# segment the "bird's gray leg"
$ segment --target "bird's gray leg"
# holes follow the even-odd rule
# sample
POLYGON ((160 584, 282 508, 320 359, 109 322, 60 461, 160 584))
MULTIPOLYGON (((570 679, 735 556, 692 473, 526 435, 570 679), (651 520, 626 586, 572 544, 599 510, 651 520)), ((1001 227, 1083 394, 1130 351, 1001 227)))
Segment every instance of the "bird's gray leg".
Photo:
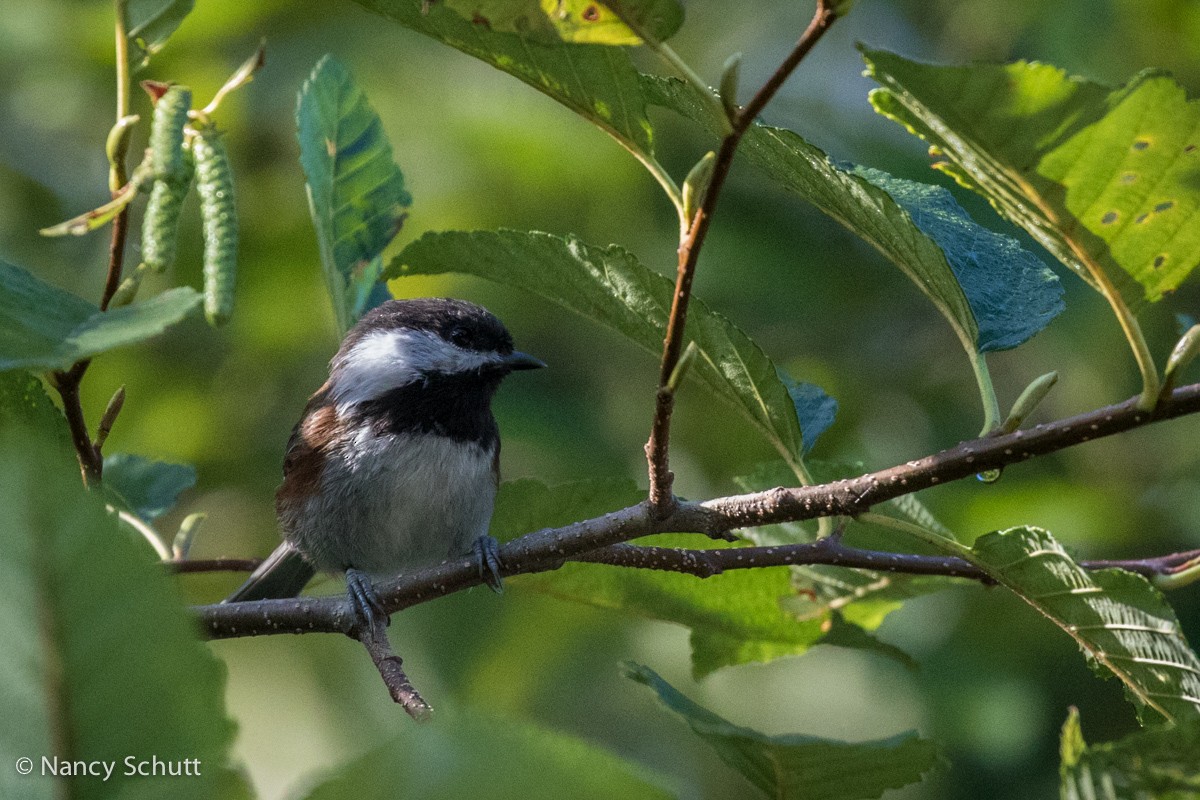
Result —
POLYGON ((357 617, 372 629, 376 625, 376 614, 384 616, 385 624, 391 620, 386 614, 381 601, 367 574, 356 569, 350 568, 345 571, 348 597, 357 617))
POLYGON ((480 576, 491 589, 498 594, 503 593, 503 582, 500 573, 501 566, 498 541, 490 535, 482 535, 475 540, 472 550, 477 563, 480 576))

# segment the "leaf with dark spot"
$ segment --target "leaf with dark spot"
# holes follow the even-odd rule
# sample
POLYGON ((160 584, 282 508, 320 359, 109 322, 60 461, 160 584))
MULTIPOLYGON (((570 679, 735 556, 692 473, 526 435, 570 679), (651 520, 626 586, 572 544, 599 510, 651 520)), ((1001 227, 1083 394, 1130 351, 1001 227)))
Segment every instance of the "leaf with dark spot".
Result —
POLYGON ((1115 90, 1044 64, 1022 62, 1006 65, 936 66, 917 63, 888 52, 862 48, 869 74, 882 85, 870 95, 875 109, 927 141, 938 154, 934 166, 987 198, 1000 213, 1019 226, 1096 289, 1107 294, 1114 285, 1126 304, 1135 310, 1181 285, 1200 262, 1200 163, 1185 154, 1200 124, 1200 101, 1188 98, 1184 88, 1163 71, 1147 70, 1115 90), (1154 256, 1169 246, 1175 256, 1168 265, 1154 266, 1154 256), (1114 224, 1104 220, 1114 212, 1120 216, 1114 224))

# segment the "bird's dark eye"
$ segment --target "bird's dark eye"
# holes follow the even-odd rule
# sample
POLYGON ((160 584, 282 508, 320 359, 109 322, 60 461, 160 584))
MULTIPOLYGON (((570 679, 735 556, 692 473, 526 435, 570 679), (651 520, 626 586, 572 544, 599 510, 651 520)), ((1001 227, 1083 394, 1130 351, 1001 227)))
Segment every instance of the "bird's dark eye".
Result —
POLYGON ((470 343, 470 332, 464 327, 460 326, 456 326, 449 331, 449 338, 452 343, 460 347, 467 347, 470 343))

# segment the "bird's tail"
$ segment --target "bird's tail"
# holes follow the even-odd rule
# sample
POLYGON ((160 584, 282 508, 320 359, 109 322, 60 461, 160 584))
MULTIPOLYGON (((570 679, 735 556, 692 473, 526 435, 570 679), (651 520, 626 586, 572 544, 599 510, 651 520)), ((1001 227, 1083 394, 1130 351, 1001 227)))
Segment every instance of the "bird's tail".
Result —
POLYGON ((285 541, 252 573, 244 584, 223 602, 237 602, 263 599, 288 598, 296 596, 312 578, 315 573, 314 569, 295 547, 285 541))

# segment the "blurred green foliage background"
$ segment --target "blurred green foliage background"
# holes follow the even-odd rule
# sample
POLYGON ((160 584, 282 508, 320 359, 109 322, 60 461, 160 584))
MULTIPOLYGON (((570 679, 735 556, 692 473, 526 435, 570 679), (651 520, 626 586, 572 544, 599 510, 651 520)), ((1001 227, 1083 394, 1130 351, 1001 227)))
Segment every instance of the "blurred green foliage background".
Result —
MULTIPOLYGON (((497 71, 344 2, 198 0, 196 9, 142 77, 188 83, 204 101, 264 37, 268 67, 218 112, 236 168, 243 235, 236 311, 231 325, 215 332, 197 318, 148 345, 98 358, 85 382, 85 405, 93 421, 116 386, 127 384, 128 400, 107 449, 196 464, 200 482, 162 528, 199 509, 210 514, 192 557, 263 555, 278 541, 271 505, 285 441, 309 393, 321 383, 336 341, 307 210, 293 119, 296 91, 320 56, 329 51, 351 67, 383 119, 415 203, 395 248, 428 230, 507 227, 576 233, 591 244, 621 243, 664 274, 674 274, 675 217, 654 183, 615 143, 553 102, 497 71)), ((640 660, 725 717, 765 731, 873 739, 913 727, 943 742, 950 766, 935 778, 891 797, 1024 798, 1055 796, 1058 729, 1070 704, 1080 707, 1088 741, 1115 739, 1137 726, 1117 684, 1093 678, 1073 643, 1000 590, 962 589, 913 600, 886 621, 879 635, 918 657, 919 673, 860 652, 820 648, 801 658, 729 669, 692 684, 686 631, 531 595, 515 584, 502 599, 478 589, 404 612, 391 631, 413 680, 435 705, 481 707, 565 729, 667 773, 683 798, 743 797, 753 791, 642 690, 619 676, 620 660, 640 660)), ((821 384, 842 404, 838 421, 812 454, 878 468, 923 455, 975 435, 981 415, 969 368, 947 325, 900 273, 838 226, 740 167, 722 198, 697 281, 698 294, 741 326, 796 378, 821 384)), ((935 61, 1038 59, 1115 85, 1149 65, 1170 68, 1193 96, 1200 92, 1200 6, 1191 1, 859 0, 767 110, 767 122, 791 127, 830 153, 914 179, 941 183, 919 143, 869 110, 855 40, 935 61)), ((86 298, 99 296, 108 236, 46 241, 36 231, 106 200, 104 142, 114 109, 110 2, 26 0, 0 20, 0 256, 86 298)), ((460 280, 408 279, 391 284, 397 297, 448 293, 484 303, 509 324, 519 345, 553 367, 507 384, 495 404, 504 435, 503 474, 553 482, 590 476, 641 475, 657 365, 608 331, 500 286, 460 280)), ((1088 557, 1132 557, 1200 546, 1200 419, 1184 419, 1013 467, 994 486, 966 481, 922 496, 948 525, 968 536, 1023 523, 1037 524, 1088 557)), ((278 798, 412 723, 389 702, 370 663, 351 640, 309 636, 214 643, 229 667, 228 705, 241 726, 238 750, 263 797, 278 798)), ((1133 359, 1099 297, 1061 269, 1069 310, 1027 346, 990 358, 1002 405, 1037 375, 1054 369, 1062 379, 1039 413, 1047 420, 1124 399, 1138 387, 1133 359)), ((714 83, 728 54, 744 51, 743 87, 757 87, 792 44, 812 9, 787 0, 692 0, 674 49, 714 83)), ((693 498, 735 491, 730 479, 772 455, 747 426, 691 386, 677 410, 673 460, 679 493, 693 498)), ((1200 294, 1194 283, 1143 315, 1148 337, 1161 360, 1177 337, 1176 313, 1200 315, 1200 294)), ((679 179, 703 150, 683 126, 664 119, 661 158, 679 179)), ((200 235, 190 199, 174 281, 199 286, 200 235)), ((213 601, 236 585, 236 575, 180 578, 191 601, 213 601)), ((1200 643, 1200 589, 1171 595, 1192 643, 1200 643)), ((974 196, 955 191, 980 222, 1013 232, 974 196)))

